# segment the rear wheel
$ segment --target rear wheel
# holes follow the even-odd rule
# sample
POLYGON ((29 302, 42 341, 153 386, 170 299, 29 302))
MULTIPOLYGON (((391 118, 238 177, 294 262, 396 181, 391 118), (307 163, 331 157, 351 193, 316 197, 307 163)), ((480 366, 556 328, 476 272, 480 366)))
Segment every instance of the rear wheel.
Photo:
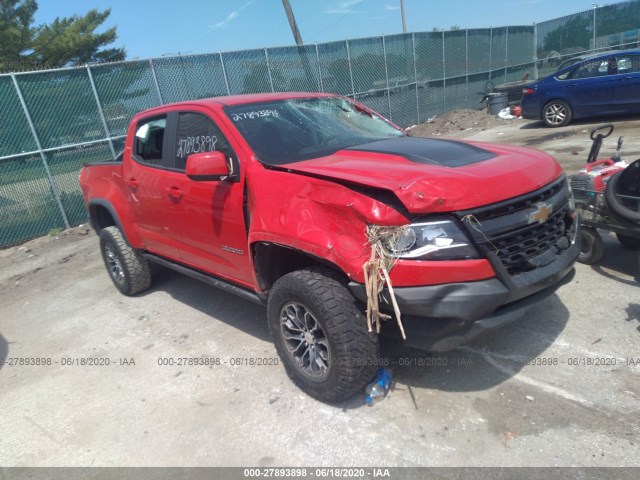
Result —
POLYGON ((365 318, 338 274, 326 269, 316 268, 296 271, 281 277, 272 287, 268 303, 268 323, 277 351, 291 380, 306 393, 322 401, 335 402, 346 400, 364 388, 376 370, 375 361, 378 355, 378 341, 376 333, 368 333, 365 318))
POLYGON ((610 215, 623 223, 627 221, 626 227, 630 222, 633 227, 640 225, 640 212, 636 201, 633 209, 629 204, 629 200, 625 201, 618 197, 618 195, 624 193, 619 191, 619 183, 622 176, 628 170, 623 170, 610 177, 606 185, 604 196, 605 204, 610 215))
POLYGON ((147 289, 151 284, 151 276, 150 267, 148 261, 128 244, 120 231, 117 227, 112 226, 103 229, 100 233, 100 247, 103 260, 111 279, 120 292, 126 295, 133 295, 147 289))
POLYGON ((565 102, 561 100, 553 100, 545 105, 543 109, 543 114, 542 116, 545 124, 552 128, 565 126, 571 121, 572 115, 571 107, 565 102))
POLYGON ((595 229, 583 228, 580 232, 581 250, 578 257, 578 262, 589 265, 597 263, 602 258, 603 252, 603 241, 600 235, 595 229))

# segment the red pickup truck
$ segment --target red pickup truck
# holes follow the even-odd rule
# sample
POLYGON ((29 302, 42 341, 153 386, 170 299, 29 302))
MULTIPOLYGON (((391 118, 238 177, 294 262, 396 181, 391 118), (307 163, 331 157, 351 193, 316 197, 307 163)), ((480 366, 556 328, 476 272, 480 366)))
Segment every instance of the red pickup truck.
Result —
MULTIPOLYGON (((278 353, 291 379, 307 393, 326 402, 344 400, 363 388, 377 367, 378 337, 369 331, 363 310, 368 298, 362 266, 370 259, 369 226, 384 226, 397 234, 382 246, 395 263, 389 274, 409 346, 434 351, 450 350, 476 336, 524 316, 525 310, 571 278, 579 247, 576 243, 578 226, 569 185, 558 163, 546 153, 517 147, 407 136, 404 131, 363 105, 346 98, 330 94, 290 93, 223 97, 166 105, 139 113, 131 121, 123 153, 116 161, 86 164, 79 178, 93 228, 99 233, 101 253, 113 284, 126 296, 151 287, 150 261, 169 267, 267 307, 268 322, 278 353)), ((387 286, 380 295, 382 308, 391 305, 387 286)))

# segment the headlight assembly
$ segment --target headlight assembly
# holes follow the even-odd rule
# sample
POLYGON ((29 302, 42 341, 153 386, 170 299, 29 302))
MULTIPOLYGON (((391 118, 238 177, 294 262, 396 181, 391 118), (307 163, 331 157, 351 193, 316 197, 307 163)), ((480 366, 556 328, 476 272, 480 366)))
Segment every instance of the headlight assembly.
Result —
POLYGON ((455 260, 480 258, 478 253, 466 235, 456 224, 452 219, 442 219, 426 222, 421 222, 401 227, 393 235, 389 235, 382 244, 390 256, 408 259, 435 260, 455 260))
POLYGON ((571 212, 574 212, 576 208, 575 202, 575 198, 573 192, 573 191, 570 180, 567 180, 566 184, 567 184, 568 195, 568 199, 569 207, 571 212))

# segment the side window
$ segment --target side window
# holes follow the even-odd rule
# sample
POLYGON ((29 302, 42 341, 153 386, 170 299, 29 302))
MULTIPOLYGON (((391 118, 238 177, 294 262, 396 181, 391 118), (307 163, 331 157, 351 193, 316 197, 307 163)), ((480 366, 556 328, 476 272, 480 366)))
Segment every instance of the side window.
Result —
POLYGON ((612 71, 610 68, 610 63, 612 63, 614 59, 611 59, 607 60, 603 60, 600 64, 598 68, 598 76, 604 76, 613 73, 615 73, 615 70, 612 71))
POLYGON ((571 77, 573 79, 591 78, 593 77, 606 76, 608 73, 609 64, 609 60, 598 60, 596 61, 585 61, 576 69, 571 77))
POLYGON ((144 163, 158 166, 167 167, 166 162, 166 156, 164 154, 164 135, 167 121, 166 116, 143 120, 138 124, 135 135, 134 148, 134 152, 139 161, 144 163))
POLYGON ((210 118, 202 114, 190 112, 179 113, 175 149, 175 169, 185 170, 186 166, 186 162, 189 155, 202 152, 219 151, 225 154, 230 163, 230 167, 235 171, 236 161, 235 154, 229 143, 220 130, 210 118))
POLYGON ((640 56, 634 55, 629 55, 627 56, 622 56, 616 57, 617 72, 620 74, 636 73, 640 72, 640 56))

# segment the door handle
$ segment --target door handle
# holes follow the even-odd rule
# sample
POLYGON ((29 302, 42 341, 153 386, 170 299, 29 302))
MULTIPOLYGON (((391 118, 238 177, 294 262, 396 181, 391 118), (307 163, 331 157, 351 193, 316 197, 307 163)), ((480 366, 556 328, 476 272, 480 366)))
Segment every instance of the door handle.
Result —
POLYGON ((139 185, 139 182, 134 178, 130 178, 127 182, 130 188, 133 189, 137 189, 139 185))
POLYGON ((171 187, 166 189, 168 195, 171 199, 175 200, 179 200, 183 197, 183 192, 177 187, 171 187))

